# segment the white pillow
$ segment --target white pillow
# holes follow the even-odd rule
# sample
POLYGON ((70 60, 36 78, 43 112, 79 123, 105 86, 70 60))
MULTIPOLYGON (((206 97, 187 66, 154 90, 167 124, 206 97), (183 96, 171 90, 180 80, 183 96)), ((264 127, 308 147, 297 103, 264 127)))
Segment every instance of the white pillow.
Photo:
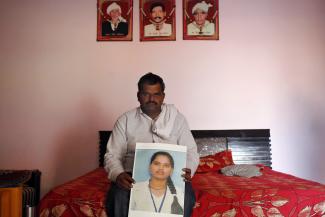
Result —
POLYGON ((259 167, 252 165, 239 164, 237 165, 230 165, 225 167, 221 169, 221 173, 227 176, 236 176, 245 177, 249 178, 257 176, 261 176, 262 174, 259 167))
POLYGON ((206 137, 204 138, 195 138, 195 140, 197 144, 198 152, 201 158, 209 155, 213 155, 217 153, 221 152, 227 149, 227 139, 224 137, 206 137))

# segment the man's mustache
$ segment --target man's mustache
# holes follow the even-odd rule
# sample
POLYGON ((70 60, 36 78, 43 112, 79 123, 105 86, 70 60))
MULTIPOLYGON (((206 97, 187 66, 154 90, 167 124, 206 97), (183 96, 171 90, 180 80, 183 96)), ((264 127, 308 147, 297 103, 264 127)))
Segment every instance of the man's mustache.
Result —
POLYGON ((153 104, 157 105, 157 103, 153 101, 149 101, 149 102, 145 104, 153 104))
POLYGON ((159 16, 155 17, 154 16, 154 20, 159 19, 159 20, 163 18, 159 16))

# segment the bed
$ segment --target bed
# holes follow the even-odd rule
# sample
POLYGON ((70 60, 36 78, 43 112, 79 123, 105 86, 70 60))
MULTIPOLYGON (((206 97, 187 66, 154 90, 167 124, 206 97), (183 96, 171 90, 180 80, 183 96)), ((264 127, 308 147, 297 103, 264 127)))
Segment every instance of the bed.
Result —
MULTIPOLYGON (((197 143, 201 158, 199 168, 191 181, 196 195, 196 202, 192 217, 245 216, 299 216, 303 217, 312 216, 325 216, 325 185, 272 170, 271 146, 270 141, 270 131, 266 129, 259 129, 255 130, 193 130, 192 133, 197 143), (247 177, 237 176, 227 176, 220 173, 220 169, 240 166, 242 165, 253 165, 262 174, 259 176, 247 177)), ((99 131, 99 167, 82 176, 54 188, 43 197, 39 205, 40 217, 67 217, 88 216, 101 217, 110 216, 104 211, 105 195, 111 183, 107 178, 107 174, 103 167, 104 154, 106 150, 106 144, 111 131, 99 131)))

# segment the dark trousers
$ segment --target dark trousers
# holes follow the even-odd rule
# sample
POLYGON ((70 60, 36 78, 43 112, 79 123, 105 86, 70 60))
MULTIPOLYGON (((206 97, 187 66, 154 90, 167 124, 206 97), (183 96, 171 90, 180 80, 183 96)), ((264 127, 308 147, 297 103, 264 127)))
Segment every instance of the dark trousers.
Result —
MULTIPOLYGON (((107 192, 106 203, 106 211, 109 217, 126 217, 128 216, 128 212, 130 195, 130 191, 121 188, 114 183, 112 181, 110 190, 107 192)), ((190 217, 192 213, 192 208, 194 207, 195 201, 195 195, 190 182, 186 182, 185 185, 184 213, 184 217, 190 217)))

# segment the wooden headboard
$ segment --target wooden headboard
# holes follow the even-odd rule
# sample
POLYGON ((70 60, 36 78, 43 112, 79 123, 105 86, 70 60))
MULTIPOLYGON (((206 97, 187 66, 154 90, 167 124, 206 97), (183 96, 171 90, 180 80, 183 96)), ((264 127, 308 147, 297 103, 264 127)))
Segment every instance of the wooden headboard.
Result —
MULTIPOLYGON (((236 164, 263 164, 267 166, 271 167, 272 163, 271 153, 270 134, 270 129, 245 129, 243 130, 193 130, 191 131, 195 139, 210 138, 226 138, 227 148, 232 150, 233 159, 236 164)), ((99 166, 103 168, 104 162, 104 155, 106 152, 106 147, 111 131, 99 131, 99 166)))

